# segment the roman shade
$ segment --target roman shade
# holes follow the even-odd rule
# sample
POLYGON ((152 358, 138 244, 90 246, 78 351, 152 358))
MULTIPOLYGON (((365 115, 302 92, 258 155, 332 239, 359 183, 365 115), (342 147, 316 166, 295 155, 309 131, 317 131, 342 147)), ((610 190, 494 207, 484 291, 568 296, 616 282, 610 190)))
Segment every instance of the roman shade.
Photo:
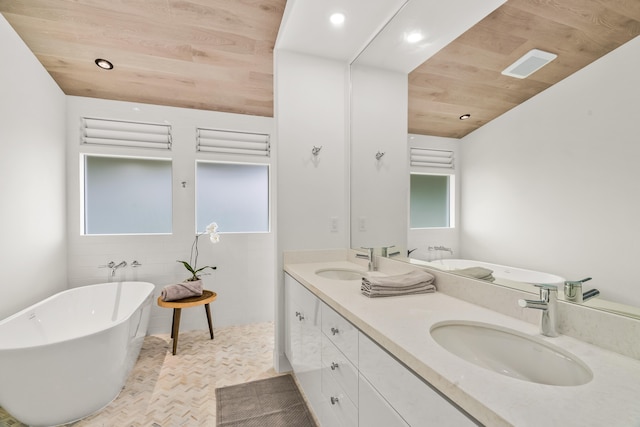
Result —
POLYGON ((431 149, 426 148, 410 147, 410 165, 413 167, 437 168, 454 169, 454 151, 431 149))
POLYGON ((167 150, 171 149, 172 140, 171 133, 171 126, 168 124, 161 124, 134 122, 127 121, 82 117, 81 143, 86 144, 116 146, 167 150))
POLYGON ((196 150, 202 152, 210 152, 222 154, 229 154, 259 156, 270 157, 270 137, 268 134, 234 131, 198 128, 196 136, 197 143, 196 150))

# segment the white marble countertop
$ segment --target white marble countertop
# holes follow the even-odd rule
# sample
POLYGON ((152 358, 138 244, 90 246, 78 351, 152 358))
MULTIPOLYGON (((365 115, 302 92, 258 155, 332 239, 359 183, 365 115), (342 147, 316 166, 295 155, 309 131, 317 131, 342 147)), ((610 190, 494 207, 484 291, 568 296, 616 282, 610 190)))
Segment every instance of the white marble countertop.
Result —
POLYGON ((438 292, 429 294, 370 299, 361 294, 359 280, 346 281, 327 279, 314 274, 316 270, 324 268, 343 268, 364 271, 363 266, 347 261, 286 264, 285 271, 419 375, 486 426, 597 426, 640 427, 640 361, 595 346, 564 335, 554 338, 540 336, 537 326, 469 303, 438 292), (581 386, 553 386, 533 383, 501 375, 467 362, 451 354, 434 341, 429 332, 432 325, 445 320, 469 320, 500 325, 534 336, 562 348, 578 357, 593 371, 593 380, 581 386))

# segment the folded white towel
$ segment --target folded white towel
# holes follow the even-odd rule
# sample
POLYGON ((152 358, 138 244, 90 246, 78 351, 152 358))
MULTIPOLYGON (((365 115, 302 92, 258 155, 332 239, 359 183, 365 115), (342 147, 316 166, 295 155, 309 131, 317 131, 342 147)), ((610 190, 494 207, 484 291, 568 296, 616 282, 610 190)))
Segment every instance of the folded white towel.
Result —
POLYGON ((368 288, 363 284, 361 288, 362 293, 366 296, 372 298, 379 297, 383 297, 403 295, 410 295, 426 293, 432 293, 436 291, 435 285, 431 284, 424 284, 416 286, 410 288, 398 289, 392 289, 368 288))
POLYGON ((433 292, 437 291, 433 283, 435 279, 433 275, 424 271, 418 270, 408 273, 394 276, 372 277, 369 278, 365 277, 362 279, 361 290, 364 295, 368 297, 377 297, 401 295, 407 295, 433 292))
POLYGON ((363 277, 363 283, 366 282, 372 287, 382 287, 401 288, 415 285, 423 282, 432 283, 435 279, 433 275, 423 270, 416 270, 405 274, 390 276, 385 276, 363 277))
POLYGON ((197 296, 201 296, 203 293, 203 287, 201 279, 196 281, 189 281, 176 284, 167 285, 162 289, 161 293, 161 297, 163 301, 174 301, 190 297, 197 296))
POLYGON ((450 270, 450 272, 465 276, 493 282, 495 279, 493 275, 492 276, 493 271, 489 269, 477 266, 473 266, 475 267, 470 267, 462 269, 450 270))

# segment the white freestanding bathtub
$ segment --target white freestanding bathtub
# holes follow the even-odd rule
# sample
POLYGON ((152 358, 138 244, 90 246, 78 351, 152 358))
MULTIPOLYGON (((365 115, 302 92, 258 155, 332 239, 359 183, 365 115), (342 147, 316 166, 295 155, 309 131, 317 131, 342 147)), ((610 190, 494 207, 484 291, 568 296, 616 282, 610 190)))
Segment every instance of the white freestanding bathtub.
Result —
POLYGON ((69 423, 85 417, 105 407, 118 395, 137 359, 147 330, 154 286, 146 282, 120 282, 85 286, 61 292, 0 321, 0 406, 21 422, 33 426, 49 426, 69 423))

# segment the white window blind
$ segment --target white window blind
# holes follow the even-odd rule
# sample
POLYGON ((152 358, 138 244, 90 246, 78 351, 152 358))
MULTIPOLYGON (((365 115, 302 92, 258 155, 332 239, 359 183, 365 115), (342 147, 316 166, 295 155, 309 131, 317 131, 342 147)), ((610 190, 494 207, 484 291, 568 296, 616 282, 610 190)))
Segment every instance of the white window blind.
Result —
POLYGON ((432 168, 439 168, 454 169, 454 153, 453 151, 411 147, 410 150, 410 165, 412 166, 432 168))
POLYGON ((230 154, 260 156, 270 157, 270 143, 268 134, 253 133, 233 131, 197 128, 197 151, 206 152, 211 152, 225 154, 230 154))
POLYGON ((171 126, 167 124, 159 124, 132 122, 115 120, 91 118, 83 118, 82 122, 81 143, 88 144, 144 148, 170 150, 172 141, 171 134, 171 126))

